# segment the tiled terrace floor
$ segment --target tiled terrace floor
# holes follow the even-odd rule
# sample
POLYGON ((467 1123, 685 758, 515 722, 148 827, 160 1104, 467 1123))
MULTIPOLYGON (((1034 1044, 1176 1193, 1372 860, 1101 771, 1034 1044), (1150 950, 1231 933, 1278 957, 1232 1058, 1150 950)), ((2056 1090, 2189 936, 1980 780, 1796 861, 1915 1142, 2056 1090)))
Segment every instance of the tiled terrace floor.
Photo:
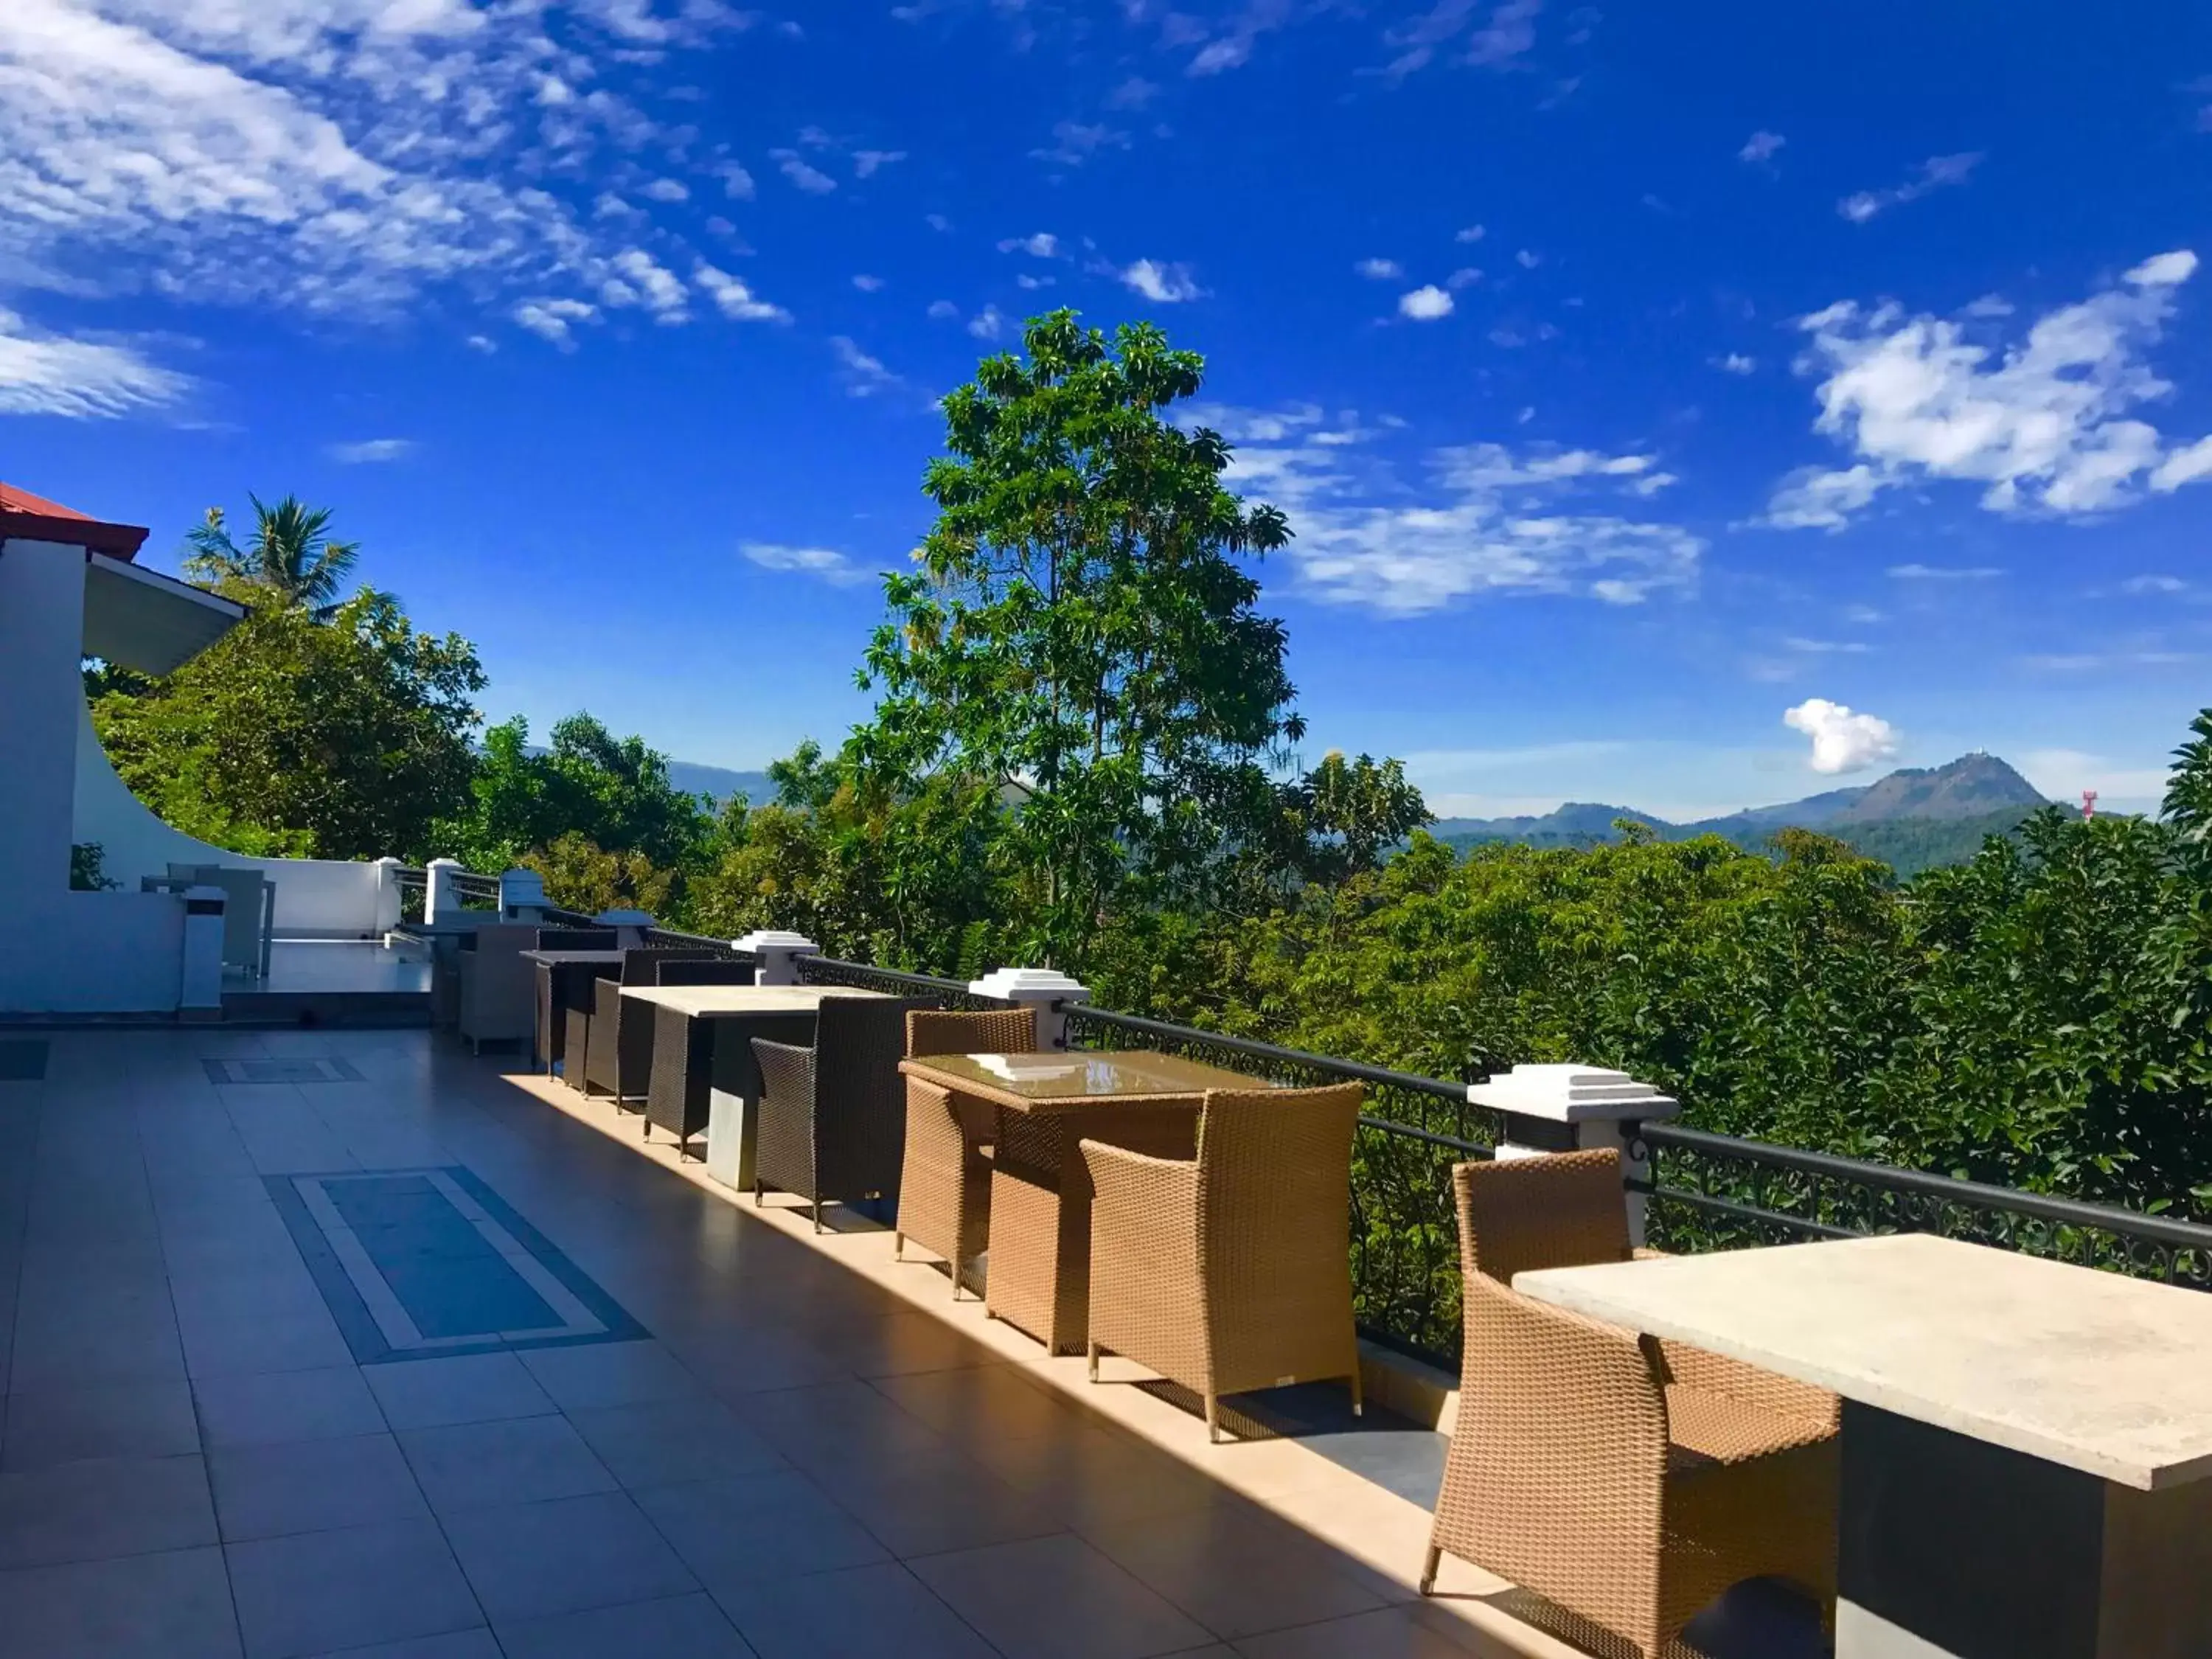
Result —
POLYGON ((1055 1360, 966 1304, 955 1316, 936 1273, 893 1263, 880 1233, 811 1237, 790 1212, 754 1212, 638 1146, 637 1124, 422 1032, 70 1032, 52 1036, 44 1080, 0 1083, 0 1659, 283 1659, 341 1653, 390 1659, 550 1659, 550 1656, 1121 1659, 1177 1653, 1228 1659, 1572 1655, 1487 1598, 1504 1588, 1464 1569, 1437 1604, 1413 1597, 1426 1512, 1291 1440, 1210 1447, 1194 1419, 1133 1387, 1085 1387, 1080 1358, 1055 1360), (346 1237, 385 1270, 397 1300, 340 1322, 295 1239, 346 1237), (404 1358, 471 1326, 473 1304, 522 1323, 456 1356, 404 1358), (296 1175, 322 1176, 328 1234, 301 1234, 296 1175), (345 1182, 348 1174, 459 1169, 470 1181, 345 1182), (549 1320, 581 1339, 543 1346, 549 1320), (468 1271, 404 1271, 447 1258, 468 1271))

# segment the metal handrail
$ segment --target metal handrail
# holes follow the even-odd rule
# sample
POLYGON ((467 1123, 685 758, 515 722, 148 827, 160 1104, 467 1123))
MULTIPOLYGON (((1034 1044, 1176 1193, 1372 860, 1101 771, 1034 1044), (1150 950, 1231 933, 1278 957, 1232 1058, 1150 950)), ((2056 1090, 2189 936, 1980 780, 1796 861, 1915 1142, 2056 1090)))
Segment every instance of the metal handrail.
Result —
POLYGON ((892 988, 933 996, 954 1007, 983 1010, 998 1009, 1012 1006, 1003 1000, 977 995, 965 981, 817 955, 807 955, 798 957, 798 972, 803 982, 842 984, 859 988, 892 988))
POLYGON ((1102 1009, 1080 1002, 1060 1001, 1054 1004, 1055 1012, 1080 1014, 1084 1019, 1165 1040, 1182 1042, 1199 1041, 1252 1058, 1386 1086, 1428 1094, 1462 1105, 1468 1104, 1467 1085, 1262 1042, 1259 1041, 1102 1009))
MULTIPOLYGON (((2187 1250, 2212 1252, 2212 1227, 2113 1206, 2069 1199, 1693 1129, 1673 1123, 1647 1122, 1624 1126, 1631 1143, 1657 1149, 1672 1148, 1986 1210, 2002 1211, 2063 1225, 2100 1231, 2187 1250)), ((1792 1227, 1828 1237, 1862 1237, 1857 1230, 1834 1227, 1810 1218, 1726 1200, 1693 1189, 1667 1187, 1649 1177, 1631 1177, 1627 1188, 1648 1196, 1726 1212, 1741 1218, 1792 1227)))

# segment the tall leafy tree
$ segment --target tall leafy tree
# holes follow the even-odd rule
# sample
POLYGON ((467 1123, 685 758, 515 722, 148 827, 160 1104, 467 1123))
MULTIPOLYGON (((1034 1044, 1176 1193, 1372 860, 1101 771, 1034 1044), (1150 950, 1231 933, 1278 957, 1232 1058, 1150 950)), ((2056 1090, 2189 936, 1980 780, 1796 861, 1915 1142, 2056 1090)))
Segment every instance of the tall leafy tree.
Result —
POLYGON ((1231 449, 1217 432, 1176 425, 1169 411, 1200 389, 1204 362, 1148 324, 1122 325, 1110 339, 1061 310, 1029 322, 1021 353, 994 356, 945 401, 948 453, 928 466, 923 489, 940 511, 911 572, 886 578, 889 618, 873 637, 859 678, 880 696, 872 720, 854 731, 845 751, 858 787, 892 802, 937 789, 1003 802, 1006 823, 992 852, 1026 879, 1027 945, 1051 959, 1075 961, 1113 904, 1195 896, 1227 853, 1266 834, 1276 802, 1269 769, 1303 733, 1285 665, 1282 624, 1259 613, 1249 560, 1284 545, 1290 532, 1278 510, 1246 505, 1221 484, 1231 449))
POLYGON ((255 515, 254 529, 243 547, 234 541, 222 507, 208 507, 204 521, 187 533, 186 575, 215 585, 248 584, 270 591, 288 604, 307 608, 319 623, 335 617, 343 590, 358 558, 358 545, 329 538, 330 509, 307 507, 295 495, 288 495, 272 507, 250 495, 255 515))
POLYGON ((393 599, 366 589, 331 610, 326 623, 247 580, 227 583, 227 590, 250 601, 246 617, 227 635, 166 678, 102 675, 91 709, 95 727, 124 780, 174 827, 242 853, 421 860, 431 848, 433 823, 463 810, 475 765, 469 737, 479 719, 472 699, 486 683, 473 647, 459 635, 417 633, 393 599))

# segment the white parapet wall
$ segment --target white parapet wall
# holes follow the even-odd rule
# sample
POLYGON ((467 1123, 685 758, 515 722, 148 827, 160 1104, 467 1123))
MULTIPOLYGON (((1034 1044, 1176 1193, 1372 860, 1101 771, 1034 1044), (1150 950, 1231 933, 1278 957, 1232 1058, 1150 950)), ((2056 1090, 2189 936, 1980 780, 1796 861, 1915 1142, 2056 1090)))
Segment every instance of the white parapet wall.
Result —
POLYGON ((100 846, 105 876, 135 894, 142 876, 163 876, 170 864, 212 864, 260 869, 276 885, 274 926, 278 937, 298 939, 368 939, 379 937, 391 911, 380 902, 392 866, 365 861, 249 857, 199 842, 165 823, 140 801, 115 772, 80 697, 76 735, 73 841, 100 846))

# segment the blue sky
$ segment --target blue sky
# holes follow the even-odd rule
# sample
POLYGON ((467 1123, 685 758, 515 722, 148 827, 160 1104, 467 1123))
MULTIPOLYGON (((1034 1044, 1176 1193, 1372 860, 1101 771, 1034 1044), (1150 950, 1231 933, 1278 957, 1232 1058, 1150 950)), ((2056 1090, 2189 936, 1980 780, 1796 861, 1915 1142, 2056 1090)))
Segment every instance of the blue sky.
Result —
POLYGON ((1151 317, 1210 359, 1204 416, 1238 441, 1238 487, 1287 509, 1298 539, 1261 569, 1267 606, 1285 617, 1312 747, 1402 754, 1440 811, 1493 812, 1593 798, 1682 814, 1734 809, 1987 747, 2053 792, 2145 799, 2191 714, 2212 700, 2212 14, 2166 3, 2115 23, 2051 3, 1595 8, 1547 0, 939 0, 746 10, 714 0, 13 0, 0 8, 0 478, 155 531, 145 558, 163 567, 202 508, 292 490, 328 506, 420 623, 476 639, 492 677, 486 712, 546 723, 580 706, 685 759, 751 767, 864 712, 850 672, 879 604, 872 574, 900 562, 929 522, 918 480, 941 434, 932 404, 1037 310, 1066 303, 1097 324, 1151 317))

